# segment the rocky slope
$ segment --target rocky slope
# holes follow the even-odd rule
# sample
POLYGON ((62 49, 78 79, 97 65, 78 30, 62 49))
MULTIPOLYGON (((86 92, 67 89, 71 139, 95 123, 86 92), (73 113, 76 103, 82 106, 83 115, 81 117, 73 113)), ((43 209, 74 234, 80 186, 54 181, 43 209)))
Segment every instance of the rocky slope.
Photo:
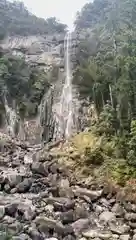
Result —
POLYGON ((62 239, 69 240, 80 239, 84 240, 91 239, 100 240, 109 239, 113 240, 116 239, 125 240, 136 239, 136 204, 123 201, 119 202, 117 199, 115 194, 109 194, 103 186, 88 185, 74 178, 65 166, 58 163, 57 155, 48 149, 44 153, 46 157, 40 157, 40 150, 41 146, 31 146, 5 138, 5 142, 1 140, 0 175, 0 239, 7 239, 6 236, 14 240, 45 240, 62 239))
MULTIPOLYGON (((66 34, 62 33, 60 34, 44 35, 26 36, 28 37, 16 36, 8 37, 1 41, 1 46, 4 50, 5 52, 18 56, 25 58, 26 62, 33 65, 38 65, 44 67, 45 70, 49 70, 51 66, 52 65, 56 65, 63 68, 64 66, 64 43, 65 35, 66 34)), ((73 47, 71 52, 73 56, 75 55, 77 40, 77 36, 74 32, 72 36, 73 47)))

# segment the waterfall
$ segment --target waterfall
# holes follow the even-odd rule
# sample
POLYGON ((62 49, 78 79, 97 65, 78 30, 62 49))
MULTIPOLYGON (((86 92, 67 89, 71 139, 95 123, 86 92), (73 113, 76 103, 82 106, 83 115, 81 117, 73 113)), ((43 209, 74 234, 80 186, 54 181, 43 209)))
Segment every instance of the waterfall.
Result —
POLYGON ((9 108, 8 102, 5 96, 4 99, 5 110, 6 116, 6 128, 7 132, 11 137, 15 137, 18 133, 19 129, 19 116, 16 112, 15 110, 10 107, 9 108))
POLYGON ((72 88, 72 84, 71 79, 72 81, 71 63, 70 59, 71 41, 71 34, 72 33, 68 32, 65 37, 64 43, 65 61, 65 82, 63 87, 62 92, 60 99, 60 101, 56 110, 55 115, 56 120, 57 124, 57 131, 56 135, 63 138, 67 139, 71 136, 73 128, 73 105, 72 88))

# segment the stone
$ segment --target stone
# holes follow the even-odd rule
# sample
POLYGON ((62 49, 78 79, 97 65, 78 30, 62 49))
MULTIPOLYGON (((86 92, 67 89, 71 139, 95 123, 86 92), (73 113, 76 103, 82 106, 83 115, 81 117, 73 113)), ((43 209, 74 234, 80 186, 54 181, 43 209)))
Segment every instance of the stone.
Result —
POLYGON ((71 187, 70 189, 70 184, 68 179, 61 179, 60 183, 59 184, 59 196, 62 197, 73 197, 74 196, 71 187))
POLYGON ((5 192, 8 193, 10 192, 10 188, 9 184, 5 184, 4 187, 5 192))
POLYGON ((3 219, 3 223, 4 222, 8 224, 13 224, 11 223, 15 222, 16 219, 9 216, 5 216, 3 219))
POLYGON ((101 232, 98 230, 89 230, 89 231, 82 233, 84 237, 89 238, 94 238, 92 239, 97 238, 99 238, 105 240, 109 240, 112 236, 113 235, 109 232, 101 232))
POLYGON ((8 216, 14 217, 16 213, 18 205, 17 203, 13 203, 6 205, 5 210, 6 215, 10 215, 8 216))
POLYGON ((54 206, 54 210, 57 211, 67 211, 74 208, 75 204, 75 201, 68 198, 67 198, 52 197, 48 198, 46 200, 47 205, 48 204, 50 204, 54 206))
POLYGON ((124 215, 124 211, 123 207, 121 207, 117 202, 113 207, 111 211, 114 213, 116 213, 114 214, 118 217, 122 217, 124 215))
POLYGON ((12 237, 12 240, 31 240, 29 236, 26 234, 20 234, 22 235, 12 237))
POLYGON ((59 239, 55 238, 51 237, 53 238, 47 238, 44 240, 57 240, 59 239))
POLYGON ((126 203, 124 203, 124 208, 125 208, 127 212, 132 212, 136 213, 136 204, 126 203))
POLYGON ((129 221, 128 223, 129 225, 132 229, 136 229, 136 222, 133 222, 129 221))
POLYGON ((43 163, 39 162, 33 162, 31 167, 32 173, 37 174, 43 175, 43 176, 47 177, 48 175, 48 168, 45 167, 43 163))
POLYGON ((34 206, 30 206, 25 204, 20 203, 18 206, 18 215, 24 216, 23 217, 23 219, 29 221, 27 220, 32 220, 35 216, 35 207, 34 206))
POLYGON ((129 240, 130 239, 130 235, 129 234, 127 235, 122 235, 120 236, 120 240, 129 240))
POLYGON ((100 199, 100 201, 101 205, 107 208, 110 207, 110 202, 104 198, 100 199))
POLYGON ((107 223, 111 222, 115 222, 116 220, 115 214, 109 211, 104 211, 106 212, 101 213, 99 217, 100 221, 103 221, 107 223))
POLYGON ((60 219, 61 220, 63 224, 69 224, 73 222, 74 222, 74 211, 72 210, 68 210, 70 211, 60 213, 59 215, 60 219))
POLYGON ((82 233, 82 232, 88 228, 90 222, 89 219, 80 219, 75 222, 71 224, 73 225, 71 225, 76 236, 77 236, 82 233))
POLYGON ((5 207, 4 206, 0 206, 0 220, 4 217, 5 213, 5 207))
POLYGON ((7 179, 8 181, 8 183, 11 188, 16 187, 17 184, 18 186, 19 182, 20 184, 22 180, 22 176, 17 173, 13 174, 8 175, 7 179))
POLYGON ((35 222, 37 226, 39 231, 43 233, 47 233, 50 229, 54 229, 57 233, 63 234, 65 232, 65 228, 61 223, 57 221, 43 216, 38 216, 40 217, 36 217, 35 222))
POLYGON ((136 213, 126 213, 125 215, 125 219, 128 221, 132 221, 136 220, 136 213))
POLYGON ((28 178, 24 179, 24 181, 17 185, 17 190, 19 193, 23 193, 29 191, 30 188, 32 184, 32 179, 30 178, 26 179, 28 178))
POLYGON ((93 208, 95 212, 99 214, 103 212, 103 207, 98 205, 93 205, 93 208))
POLYGON ((74 210, 75 215, 75 219, 77 220, 81 218, 88 218, 89 216, 89 210, 90 212, 89 205, 87 203, 83 202, 79 202, 79 204, 76 204, 74 210))
POLYGON ((129 226, 124 223, 125 224, 120 225, 116 225, 118 226, 114 225, 110 226, 110 230, 114 233, 117 234, 122 235, 129 232, 130 228, 129 226))
POLYGON ((30 236, 33 240, 44 240, 44 239, 40 233, 39 234, 38 230, 31 227, 32 228, 29 228, 28 232, 30 236))
POLYGON ((98 191, 92 191, 85 188, 81 188, 76 186, 76 188, 75 186, 72 190, 75 196, 82 197, 84 194, 84 196, 88 196, 91 200, 96 200, 102 195, 103 191, 102 190, 98 191))
POLYGON ((14 235, 19 233, 22 229, 22 227, 21 223, 20 223, 17 221, 15 221, 15 222, 9 225, 8 227, 8 231, 10 234, 14 236, 14 235))
POLYGON ((136 234, 133 235, 133 240, 136 240, 136 234))

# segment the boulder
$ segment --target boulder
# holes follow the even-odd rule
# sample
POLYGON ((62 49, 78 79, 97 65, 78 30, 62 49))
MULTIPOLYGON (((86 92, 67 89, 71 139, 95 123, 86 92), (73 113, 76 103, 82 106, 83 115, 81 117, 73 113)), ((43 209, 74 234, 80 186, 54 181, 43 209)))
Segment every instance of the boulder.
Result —
POLYGON ((32 184, 32 179, 30 178, 25 178, 23 182, 19 183, 17 186, 17 190, 19 193, 23 193, 29 191, 30 188, 32 184))
POLYGON ((77 236, 83 232, 84 230, 88 229, 90 221, 88 220, 90 219, 80 219, 78 220, 72 224, 72 227, 75 234, 77 236))
POLYGON ((48 168, 45 167, 43 163, 39 162, 33 162, 31 167, 32 173, 37 174, 39 174, 47 177, 48 175, 48 168))
POLYGON ((136 213, 126 213, 125 215, 125 219, 129 221, 135 221, 136 219, 136 213))
POLYGON ((5 207, 4 206, 0 206, 0 220, 4 217, 5 213, 5 207))
POLYGON ((12 203, 7 205, 6 204, 5 211, 6 215, 8 215, 12 217, 16 217, 15 216, 17 210, 18 204, 16 203, 12 203))
POLYGON ((7 176, 8 183, 11 188, 16 187, 16 184, 17 186, 20 182, 21 184, 22 178, 22 176, 17 173, 13 174, 11 174, 7 176))
POLYGON ((130 240, 130 235, 128 234, 126 235, 122 235, 120 236, 120 240, 130 240))
POLYGON ((72 190, 75 196, 82 197, 83 196, 87 196, 92 200, 96 200, 102 195, 103 191, 102 190, 98 191, 95 191, 89 190, 85 188, 81 188, 76 186, 76 188, 75 186, 72 190))
POLYGON ((124 211, 123 207, 121 207, 119 203, 116 203, 113 207, 111 211, 118 217, 122 217, 124 215, 124 211))
POLYGON ((116 218, 115 214, 109 211, 104 211, 106 212, 101 213, 99 217, 100 221, 105 221, 103 222, 109 223, 114 221, 115 223, 116 219, 116 218))

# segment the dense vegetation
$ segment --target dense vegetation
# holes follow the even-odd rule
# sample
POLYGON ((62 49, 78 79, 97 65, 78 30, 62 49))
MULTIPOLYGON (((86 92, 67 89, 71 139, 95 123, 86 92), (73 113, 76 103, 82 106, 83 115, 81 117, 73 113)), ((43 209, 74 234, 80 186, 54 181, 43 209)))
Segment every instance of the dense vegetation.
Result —
POLYGON ((64 32, 65 28, 66 30, 66 25, 58 22, 55 17, 50 18, 46 20, 41 18, 39 18, 29 12, 26 8, 22 2, 20 2, 16 1, 12 2, 5 0, 1 0, 0 3, 0 38, 4 35, 18 35, 25 36, 30 35, 45 34, 49 33, 48 34, 57 32, 59 33, 64 32))
MULTIPOLYGON (((78 64, 74 74, 74 83, 78 86, 81 97, 89 97, 90 102, 94 102, 98 117, 98 121, 90 128, 99 136, 106 136, 107 140, 115 143, 113 148, 119 148, 115 157, 127 159, 123 169, 125 176, 125 165, 136 167, 136 36, 135 32, 136 20, 136 0, 125 0, 121 1, 115 0, 94 0, 94 2, 86 4, 83 8, 81 12, 77 14, 77 17, 75 23, 76 30, 85 38, 80 43, 77 53, 78 64)), ((123 176, 121 181, 124 181, 123 176)))
POLYGON ((49 76, 46 75, 45 72, 35 67, 35 68, 32 67, 27 65, 23 59, 14 57, 7 57, 1 54, 0 61, 0 94, 1 102, 2 104, 5 96, 7 97, 9 103, 11 103, 11 107, 13 107, 12 104, 12 99, 16 100, 16 104, 18 105, 20 113, 22 114, 22 117, 26 117, 35 115, 37 111, 37 108, 43 95, 47 90, 50 85, 49 80, 49 76))

